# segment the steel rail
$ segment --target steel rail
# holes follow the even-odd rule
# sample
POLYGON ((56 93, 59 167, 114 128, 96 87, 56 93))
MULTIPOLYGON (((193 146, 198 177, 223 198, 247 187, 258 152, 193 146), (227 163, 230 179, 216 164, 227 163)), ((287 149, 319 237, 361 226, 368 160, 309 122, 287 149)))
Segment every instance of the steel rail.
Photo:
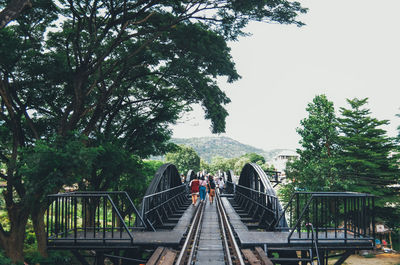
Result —
MULTIPOLYGON (((232 245, 232 249, 240 265, 245 265, 245 263, 241 254, 240 248, 239 247, 235 239, 234 233, 233 232, 230 226, 226 213, 219 195, 217 191, 216 197, 217 201, 217 203, 219 203, 220 208, 219 206, 220 213, 222 217, 221 224, 223 225, 224 229, 227 229, 227 233, 229 238, 232 245)), ((229 252, 229 247, 228 250, 229 252)))
POLYGON ((195 248, 197 247, 200 236, 202 226, 203 214, 204 214, 205 202, 204 202, 198 207, 201 207, 199 220, 198 221, 196 231, 192 245, 190 253, 187 264, 192 264, 193 258, 194 258, 195 248))
POLYGON ((224 248, 226 257, 226 259, 229 265, 233 265, 230 253, 229 248, 228 242, 226 234, 225 227, 223 224, 223 219, 221 211, 220 198, 218 193, 217 191, 216 203, 218 215, 220 222, 220 226, 223 240, 224 244, 224 248))
MULTIPOLYGON (((183 265, 185 261, 187 253, 187 251, 190 245, 189 244, 190 242, 193 238, 193 234, 196 233, 197 235, 198 230, 200 230, 201 223, 201 219, 204 208, 204 203, 199 202, 194 218, 186 237, 185 241, 178 257, 175 263, 177 265, 183 265)), ((194 248, 194 244, 192 244, 192 251, 194 248)), ((186 263, 189 264, 191 263, 186 263)))

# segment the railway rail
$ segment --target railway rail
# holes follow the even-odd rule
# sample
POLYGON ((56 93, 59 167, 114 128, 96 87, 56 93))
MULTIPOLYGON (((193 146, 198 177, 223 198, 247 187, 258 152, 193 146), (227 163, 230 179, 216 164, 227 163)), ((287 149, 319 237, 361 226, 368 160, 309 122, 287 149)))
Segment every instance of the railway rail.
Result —
MULTIPOLYGON (((213 256, 213 251, 217 251, 223 256, 223 260, 216 260, 211 264, 241 265, 245 265, 249 264, 254 265, 259 264, 272 265, 272 263, 268 258, 262 248, 258 247, 251 249, 241 249, 237 243, 221 199, 220 195, 216 193, 215 204, 218 223, 218 237, 221 241, 222 248, 215 247, 214 245, 209 248, 202 248, 200 244, 201 240, 201 235, 208 232, 204 226, 211 225, 204 222, 204 216, 207 215, 206 208, 211 206, 207 202, 199 203, 194 214, 193 220, 185 239, 179 251, 174 249, 159 247, 154 253, 147 263, 149 265, 157 264, 170 265, 186 265, 203 264, 199 252, 202 250, 207 256, 213 256)), ((208 238, 207 234, 202 238, 208 238)), ((212 214, 215 216, 215 212, 212 214)))

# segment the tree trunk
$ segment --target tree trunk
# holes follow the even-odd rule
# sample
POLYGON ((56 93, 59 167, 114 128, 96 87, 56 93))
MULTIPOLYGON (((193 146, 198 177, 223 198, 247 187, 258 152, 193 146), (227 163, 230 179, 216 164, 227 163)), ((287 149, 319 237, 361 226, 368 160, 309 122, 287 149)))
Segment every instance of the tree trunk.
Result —
POLYGON ((46 257, 48 257, 47 248, 46 246, 47 242, 44 219, 44 215, 46 211, 46 208, 42 207, 38 209, 33 211, 31 215, 34 230, 36 237, 37 242, 38 250, 41 256, 46 257))
POLYGON ((0 13, 0 29, 4 28, 9 22, 17 18, 19 14, 23 11, 24 8, 32 6, 30 1, 28 0, 12 0, 0 13))
MULTIPOLYGON (((10 225, 11 227, 9 232, 2 230, 0 232, 0 244, 5 251, 6 256, 10 258, 14 263, 19 262, 24 262, 24 257, 23 252, 25 235, 26 225, 28 220, 29 214, 27 210, 25 210, 21 207, 18 209, 13 209, 9 210, 9 215, 13 215, 13 218, 10 218, 10 225)), ((16 204, 12 207, 18 207, 16 204)))

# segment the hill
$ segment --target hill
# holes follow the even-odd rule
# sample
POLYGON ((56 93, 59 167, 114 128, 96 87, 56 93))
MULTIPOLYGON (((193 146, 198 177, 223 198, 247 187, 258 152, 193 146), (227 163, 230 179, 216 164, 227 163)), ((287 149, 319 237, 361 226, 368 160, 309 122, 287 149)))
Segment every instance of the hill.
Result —
POLYGON ((279 153, 287 149, 275 149, 268 151, 248 145, 239 142, 228 137, 219 137, 211 137, 189 138, 173 138, 171 141, 176 144, 181 144, 192 147, 198 154, 202 158, 206 161, 210 162, 213 156, 221 156, 227 158, 231 158, 238 157, 247 153, 256 153, 264 156, 267 161, 271 159, 279 153))

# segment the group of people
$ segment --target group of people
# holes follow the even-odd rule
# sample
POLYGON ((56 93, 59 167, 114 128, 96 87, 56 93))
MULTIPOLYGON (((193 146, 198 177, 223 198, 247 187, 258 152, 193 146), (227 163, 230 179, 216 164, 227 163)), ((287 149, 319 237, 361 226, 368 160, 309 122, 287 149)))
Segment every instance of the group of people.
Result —
POLYGON ((197 177, 190 181, 189 185, 192 196, 192 204, 195 205, 197 201, 197 196, 200 195, 200 202, 203 203, 205 202, 207 192, 209 194, 209 198, 210 204, 213 204, 215 193, 216 188, 219 188, 220 192, 222 192, 225 184, 222 178, 223 177, 218 178, 215 180, 213 176, 210 174, 206 174, 208 175, 198 175, 197 177))

